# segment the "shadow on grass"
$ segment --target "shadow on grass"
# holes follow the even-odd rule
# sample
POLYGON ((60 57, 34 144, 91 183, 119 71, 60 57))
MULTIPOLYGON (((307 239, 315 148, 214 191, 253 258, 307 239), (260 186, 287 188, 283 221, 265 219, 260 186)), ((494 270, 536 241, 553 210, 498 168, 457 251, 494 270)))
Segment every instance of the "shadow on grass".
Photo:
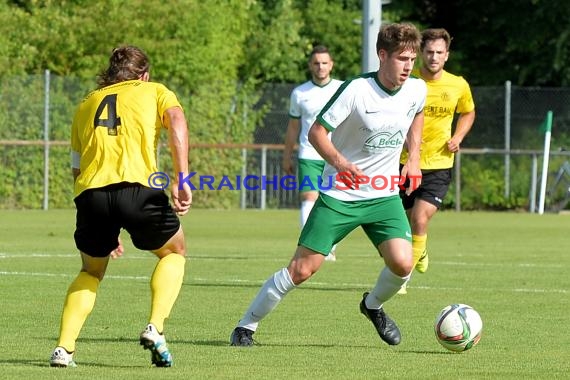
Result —
MULTIPOLYGON (((183 286, 197 287, 228 288, 254 288, 259 289, 264 284, 261 282, 256 282, 252 281, 248 282, 209 282, 193 282, 191 281, 183 283, 183 286)), ((361 286, 332 286, 312 285, 309 283, 305 283, 295 290, 298 291, 309 290, 326 291, 351 291, 360 292, 360 296, 365 289, 361 286)), ((371 288, 374 284, 372 282, 370 286, 371 288)))
MULTIPOLYGON (((449 354, 444 351, 424 351, 409 349, 410 350, 403 349, 393 346, 389 346, 381 343, 377 346, 373 345, 349 344, 344 341, 337 344, 327 344, 306 342, 302 344, 294 343, 264 343, 256 340, 253 347, 231 347, 229 341, 229 339, 204 340, 196 339, 189 340, 185 339, 168 339, 168 343, 177 344, 185 344, 197 346, 224 347, 240 350, 245 350, 257 347, 301 347, 324 348, 353 348, 377 350, 380 348, 386 348, 404 353, 423 354, 449 354)), ((100 338, 79 338, 77 342, 109 344, 110 343, 127 343, 139 345, 139 338, 108 338, 102 337, 100 338)), ((42 337, 36 339, 56 341, 57 337, 48 338, 42 337)))
MULTIPOLYGON (((40 367, 51 368, 49 365, 49 357, 43 360, 37 359, 20 359, 0 360, 0 365, 16 365, 21 366, 40 367)), ((85 367, 117 368, 144 368, 148 366, 134 365, 125 365, 107 364, 99 362, 78 362, 78 366, 85 367)), ((54 372, 59 370, 64 371, 69 369, 66 368, 53 368, 54 372)))
MULTIPOLYGON (((353 348, 362 348, 379 349, 375 346, 348 344, 345 342, 340 342, 337 344, 327 344, 307 342, 302 344, 294 343, 263 343, 259 341, 255 341, 254 347, 301 347, 324 348, 346 347, 353 348)), ((224 347, 228 347, 234 349, 247 349, 253 347, 230 347, 229 338, 227 339, 204 340, 198 339, 168 339, 168 343, 173 344, 181 344, 197 346, 224 347)), ((130 338, 103 338, 79 338, 78 343, 83 342, 108 344, 109 343, 126 343, 139 344, 139 340, 130 338)))
MULTIPOLYGON (((185 341, 179 340, 174 342, 179 344, 183 343, 199 346, 226 346, 230 349, 240 352, 248 352, 257 348, 268 347, 282 348, 287 347, 296 348, 301 347, 324 348, 336 348, 340 347, 347 348, 368 349, 376 351, 380 348, 378 346, 337 344, 333 345, 329 344, 263 344, 259 343, 252 347, 231 347, 227 341, 211 341, 206 340, 202 341, 185 341)), ((49 368, 53 371, 65 371, 74 369, 60 368, 51 368, 49 365, 49 359, 47 358, 42 360, 38 359, 20 359, 0 360, 0 365, 8 365, 32 367, 43 368, 49 368)), ((88 362, 78 361, 78 367, 83 368, 87 367, 100 368, 123 368, 127 369, 142 368, 155 368, 149 365, 145 365, 107 364, 103 362, 88 362)), ((427 354, 434 355, 452 355, 455 353, 441 351, 397 350, 400 354, 408 354, 423 355, 427 354)), ((116 341, 112 340, 101 339, 101 341, 116 341)), ((97 339, 93 339, 95 342, 97 339)))

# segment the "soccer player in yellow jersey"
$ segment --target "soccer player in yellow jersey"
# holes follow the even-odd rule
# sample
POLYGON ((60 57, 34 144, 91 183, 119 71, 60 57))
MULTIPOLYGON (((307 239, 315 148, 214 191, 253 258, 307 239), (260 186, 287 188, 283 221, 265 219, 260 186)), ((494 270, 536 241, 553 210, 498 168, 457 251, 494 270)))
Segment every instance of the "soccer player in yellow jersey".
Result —
POLYGON ((182 285, 185 265, 185 240, 178 216, 186 214, 192 203, 192 194, 187 184, 178 185, 179 175, 188 176, 188 129, 183 110, 175 94, 162 84, 150 82, 148 56, 140 49, 133 46, 123 46, 113 50, 108 68, 101 73, 98 79, 99 88, 88 95, 79 105, 72 124, 71 139, 73 176, 75 181, 76 227, 74 238, 82 260, 81 270, 68 289, 62 314, 59 338, 50 360, 51 367, 73 367, 76 342, 83 325, 94 306, 98 287, 105 274, 111 252, 121 254, 122 248, 118 240, 120 230, 124 228, 130 235, 135 247, 153 252, 159 259, 151 278, 151 305, 149 321, 140 336, 140 344, 151 352, 151 363, 159 367, 172 366, 172 357, 167 347, 163 332, 165 320, 169 315, 182 285), (156 161, 156 150, 160 133, 163 128, 167 129, 174 170, 171 183, 171 203, 163 190, 150 187, 152 174, 158 171, 156 161))
MULTIPOLYGON (((472 127, 475 117, 475 107, 469 85, 464 78, 452 74, 444 70, 444 66, 449 57, 451 37, 445 29, 427 29, 422 32, 421 57, 421 66, 413 72, 426 82, 428 91, 424 115, 420 163, 422 171, 422 182, 418 189, 408 195, 404 192, 400 193, 411 225, 413 234, 412 238, 414 262, 417 271, 423 273, 428 269, 427 235, 429 222, 440 207, 450 185, 455 152, 459 150, 461 143, 472 127), (455 112, 459 114, 454 130, 452 126, 455 112)), ((406 162, 407 156, 404 150, 401 163, 406 162)), ((401 289, 400 294, 406 294, 406 286, 401 289)))

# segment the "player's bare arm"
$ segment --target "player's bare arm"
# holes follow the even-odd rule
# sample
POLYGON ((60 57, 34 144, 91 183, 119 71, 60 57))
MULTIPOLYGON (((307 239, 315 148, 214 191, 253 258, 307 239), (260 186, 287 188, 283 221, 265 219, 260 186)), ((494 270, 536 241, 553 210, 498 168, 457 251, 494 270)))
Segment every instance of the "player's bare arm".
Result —
POLYGON ((73 167, 72 169, 72 173, 74 182, 76 181, 79 176, 81 172, 79 168, 77 168, 73 167))
POLYGON ((285 145, 283 154, 282 167, 283 170, 286 174, 291 175, 294 173, 292 155, 295 145, 298 140, 301 126, 300 119, 289 118, 286 134, 285 141, 285 145))
POLYGON ((192 204, 192 193, 187 183, 183 183, 183 187, 179 189, 178 179, 180 174, 184 176, 188 176, 188 129, 184 113, 180 107, 172 107, 166 110, 164 117, 164 124, 168 129, 169 145, 172 157, 175 175, 173 179, 173 183, 171 190, 172 201, 176 212, 180 215, 186 214, 189 210, 192 204))
POLYGON ((408 159, 402 170, 401 175, 410 179, 410 186, 405 190, 408 195, 420 186, 421 182, 420 155, 420 151, 424 119, 424 113, 423 110, 416 114, 408 132, 406 139, 406 144, 408 151, 408 159))
POLYGON ((475 111, 473 111, 460 114, 457 120, 455 131, 452 137, 448 142, 448 148, 450 152, 454 153, 460 150, 460 145, 467 134, 468 134, 472 127, 475 119, 475 111))
POLYGON ((335 147, 329 139, 327 129, 317 122, 315 122, 310 129, 308 136, 310 142, 324 159, 338 171, 342 178, 344 183, 351 188, 355 187, 356 179, 365 176, 364 172, 353 163, 347 160, 335 147), (340 173, 346 173, 344 175, 340 173))

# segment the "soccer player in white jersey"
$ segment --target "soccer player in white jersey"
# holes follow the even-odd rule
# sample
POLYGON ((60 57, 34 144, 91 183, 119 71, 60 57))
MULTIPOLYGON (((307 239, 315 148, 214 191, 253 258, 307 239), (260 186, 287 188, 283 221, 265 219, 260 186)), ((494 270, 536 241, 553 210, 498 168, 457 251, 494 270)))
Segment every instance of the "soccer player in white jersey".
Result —
MULTIPOLYGON (((293 157, 292 153, 296 143, 298 143, 298 182, 301 201, 300 218, 301 228, 305 225, 308 216, 318 197, 318 179, 322 174, 325 162, 308 140, 308 133, 318 114, 327 102, 341 85, 342 81, 330 77, 334 64, 333 59, 327 47, 323 45, 316 45, 309 55, 308 67, 311 74, 311 79, 293 89, 290 97, 289 114, 289 119, 286 133, 282 164, 282 168, 287 175, 294 175, 293 157)), ((336 261, 335 248, 334 246, 326 257, 327 261, 336 261)))
POLYGON ((301 233, 296 251, 288 266, 277 271, 264 284, 231 334, 231 346, 253 346, 253 335, 262 319, 270 313, 289 292, 311 277, 319 268, 332 247, 360 225, 386 264, 369 292, 365 292, 360 302, 360 312, 372 322, 381 339, 389 345, 398 345, 402 339, 398 325, 384 312, 384 306, 409 279, 413 268, 411 229, 399 196, 400 184, 405 176, 410 178, 408 192, 412 191, 422 183, 419 163, 424 107, 427 89, 424 81, 410 76, 420 47, 421 35, 413 24, 384 24, 379 31, 376 48, 380 62, 379 71, 367 73, 346 81, 320 112, 309 133, 309 140, 326 162, 323 175, 330 178, 330 183, 322 186, 319 197, 301 233), (410 154, 400 174, 399 160, 404 143, 410 154), (327 137, 332 130, 332 141, 327 137))

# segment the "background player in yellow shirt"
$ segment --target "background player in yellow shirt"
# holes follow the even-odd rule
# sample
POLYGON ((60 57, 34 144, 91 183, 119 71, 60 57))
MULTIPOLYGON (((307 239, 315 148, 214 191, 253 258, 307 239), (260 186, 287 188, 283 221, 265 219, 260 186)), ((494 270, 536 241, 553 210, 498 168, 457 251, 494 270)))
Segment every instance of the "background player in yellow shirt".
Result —
MULTIPOLYGON (((422 32, 421 57, 421 66, 413 72, 427 83, 427 98, 424 110, 424 125, 422 137, 420 164, 423 176, 421 186, 409 195, 401 191, 403 203, 409 218, 413 234, 412 241, 415 269, 422 274, 428 269, 427 236, 429 222, 441 206, 450 185, 455 152, 459 150, 461 143, 472 127, 475 117, 475 107, 469 85, 462 77, 454 75, 444 70, 444 66, 449 57, 451 38, 445 29, 427 29, 422 32), (452 126, 455 113, 459 113, 454 131, 452 133, 452 126)), ((407 156, 404 151, 401 163, 406 162, 407 156)), ((400 294, 406 293, 405 285, 401 290, 400 294)))
POLYGON ((188 212, 192 202, 192 194, 187 183, 179 188, 178 174, 188 176, 188 132, 184 112, 174 93, 161 84, 149 82, 150 63, 145 53, 137 47, 123 46, 113 50, 107 69, 98 78, 99 88, 88 95, 79 105, 73 121, 71 136, 73 177, 75 181, 76 227, 74 238, 82 260, 82 268, 68 289, 62 314, 59 339, 50 359, 51 367, 75 367, 74 356, 76 341, 84 323, 94 306, 98 287, 105 274, 111 251, 119 254, 123 251, 118 240, 120 229, 125 228, 137 248, 152 251, 159 259, 151 278, 151 307, 149 321, 140 336, 140 344, 151 351, 151 363, 160 367, 172 366, 172 358, 163 335, 164 321, 169 315, 182 285, 185 263, 185 240, 178 216, 188 212), (160 133, 163 128, 167 129, 175 174, 171 178, 172 207, 164 190, 149 188, 150 178, 157 171, 156 150, 160 133))

